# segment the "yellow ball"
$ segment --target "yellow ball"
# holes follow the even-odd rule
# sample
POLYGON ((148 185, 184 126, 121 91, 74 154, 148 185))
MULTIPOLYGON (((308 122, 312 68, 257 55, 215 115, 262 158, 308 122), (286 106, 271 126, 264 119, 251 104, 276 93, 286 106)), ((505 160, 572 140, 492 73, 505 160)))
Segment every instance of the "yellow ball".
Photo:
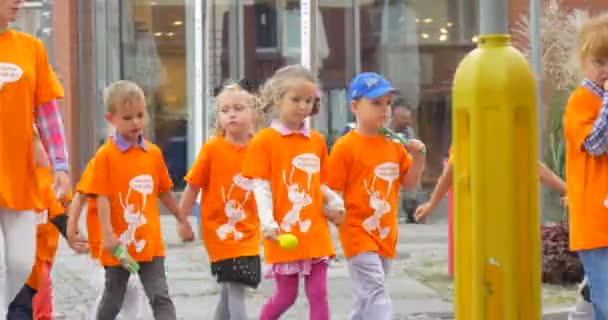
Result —
POLYGON ((292 234, 286 233, 287 234, 283 234, 278 237, 278 241, 281 248, 286 249, 293 249, 297 247, 298 241, 297 237, 292 234))

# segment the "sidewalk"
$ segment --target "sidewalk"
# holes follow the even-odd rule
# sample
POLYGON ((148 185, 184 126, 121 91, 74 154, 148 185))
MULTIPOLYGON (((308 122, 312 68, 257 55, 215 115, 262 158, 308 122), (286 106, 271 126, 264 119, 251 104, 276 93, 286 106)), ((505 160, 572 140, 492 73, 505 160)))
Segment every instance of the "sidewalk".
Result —
MULTIPOLYGON (((395 314, 394 319, 413 319, 424 320, 452 318, 453 306, 451 302, 451 282, 447 275, 447 227, 443 225, 400 225, 400 238, 398 246, 399 257, 394 261, 388 282, 395 314)), ((167 268, 170 291, 176 305, 179 319, 201 319, 201 312, 210 315, 204 319, 211 319, 217 299, 218 288, 210 274, 207 258, 200 241, 186 245, 180 244, 175 233, 175 222, 171 216, 161 216, 167 248, 167 268)), ((66 315, 66 319, 85 319, 85 314, 95 300, 96 295, 87 278, 87 263, 85 257, 74 255, 63 241, 59 249, 54 275, 55 305, 56 310, 66 315)), ((352 303, 351 285, 344 260, 338 247, 339 256, 330 265, 328 277, 329 296, 332 320, 347 319, 352 303)), ((256 319, 262 305, 273 290, 273 282, 263 281, 258 291, 250 291, 250 297, 247 301, 250 319, 256 319)), ((283 319, 308 319, 307 302, 301 285, 300 295, 295 305, 283 319)), ((562 289, 565 296, 576 296, 573 289, 562 289)), ((334 244, 339 245, 334 229, 334 244)), ((560 316, 550 319, 566 319, 560 316)), ((561 301, 563 306, 569 303, 561 301)))

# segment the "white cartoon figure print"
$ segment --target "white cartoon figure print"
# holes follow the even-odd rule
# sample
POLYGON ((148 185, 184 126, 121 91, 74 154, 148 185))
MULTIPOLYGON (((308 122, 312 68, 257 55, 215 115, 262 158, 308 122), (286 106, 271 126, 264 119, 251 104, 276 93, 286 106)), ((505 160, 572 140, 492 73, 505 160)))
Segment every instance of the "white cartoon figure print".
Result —
POLYGON ((221 240, 226 240, 231 233, 236 241, 243 239, 243 233, 237 230, 236 225, 237 223, 246 219, 246 213, 244 209, 244 205, 248 200, 254 185, 254 181, 244 177, 239 173, 233 177, 232 182, 227 192, 227 194, 223 185, 221 188, 222 199, 224 203, 224 211, 228 221, 217 229, 216 232, 218 236, 221 240), (235 199, 231 199, 231 194, 235 186, 245 191, 245 194, 242 201, 240 202, 235 199))
POLYGON ((37 226, 40 225, 45 224, 49 222, 49 214, 47 209, 44 209, 36 214, 35 217, 35 223, 37 226))
POLYGON ((391 207, 388 199, 390 195, 392 184, 399 176, 399 168, 398 164, 391 162, 386 162, 379 165, 374 168, 374 175, 369 183, 366 179, 363 180, 364 188, 370 197, 369 202, 370 207, 374 210, 373 214, 365 219, 362 224, 365 230, 370 234, 376 231, 378 231, 380 239, 385 239, 389 234, 391 229, 390 226, 382 227, 381 224, 381 218, 386 214, 391 212, 391 207), (388 184, 386 194, 382 195, 376 188, 376 183, 378 179, 384 181, 388 184))
POLYGON ((123 217, 127 225, 127 229, 119 237, 119 241, 125 246, 134 245, 137 253, 142 252, 146 244, 146 239, 137 240, 135 236, 137 229, 147 223, 147 219, 144 212, 146 205, 147 196, 153 192, 154 188, 153 176, 146 174, 134 177, 130 180, 128 192, 123 200, 121 192, 118 193, 119 200, 124 212, 123 217), (137 211, 135 205, 129 202, 129 198, 132 192, 133 191, 140 193, 142 197, 142 204, 137 211))
POLYGON ((288 198, 292 205, 292 207, 284 217, 280 225, 281 229, 287 232, 291 232, 292 228, 297 224, 301 232, 308 232, 311 226, 312 222, 310 219, 302 220, 300 215, 303 208, 311 204, 312 204, 312 198, 309 193, 313 175, 320 172, 320 159, 317 155, 310 153, 304 153, 293 158, 292 165, 288 180, 285 169, 283 172, 283 180, 288 192, 288 198), (307 185, 302 187, 297 183, 293 183, 293 176, 296 169, 306 172, 308 176, 307 185))

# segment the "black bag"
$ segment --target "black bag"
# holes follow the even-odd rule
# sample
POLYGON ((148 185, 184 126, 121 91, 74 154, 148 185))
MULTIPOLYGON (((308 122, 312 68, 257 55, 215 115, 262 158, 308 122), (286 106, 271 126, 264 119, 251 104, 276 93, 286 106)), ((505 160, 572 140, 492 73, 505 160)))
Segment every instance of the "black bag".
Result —
POLYGON ((218 283, 225 282, 234 282, 243 284, 253 288, 257 288, 261 280, 261 268, 260 255, 254 256, 246 256, 227 259, 211 263, 211 272, 218 283))

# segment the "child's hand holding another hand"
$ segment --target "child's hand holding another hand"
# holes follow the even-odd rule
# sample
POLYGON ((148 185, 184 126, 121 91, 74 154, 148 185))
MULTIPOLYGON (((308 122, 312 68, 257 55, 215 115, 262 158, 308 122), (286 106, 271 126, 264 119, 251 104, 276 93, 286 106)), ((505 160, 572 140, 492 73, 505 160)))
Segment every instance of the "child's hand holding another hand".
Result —
POLYGON ((278 242, 278 238, 280 234, 280 233, 278 228, 264 228, 263 230, 263 234, 266 239, 273 241, 278 242))

